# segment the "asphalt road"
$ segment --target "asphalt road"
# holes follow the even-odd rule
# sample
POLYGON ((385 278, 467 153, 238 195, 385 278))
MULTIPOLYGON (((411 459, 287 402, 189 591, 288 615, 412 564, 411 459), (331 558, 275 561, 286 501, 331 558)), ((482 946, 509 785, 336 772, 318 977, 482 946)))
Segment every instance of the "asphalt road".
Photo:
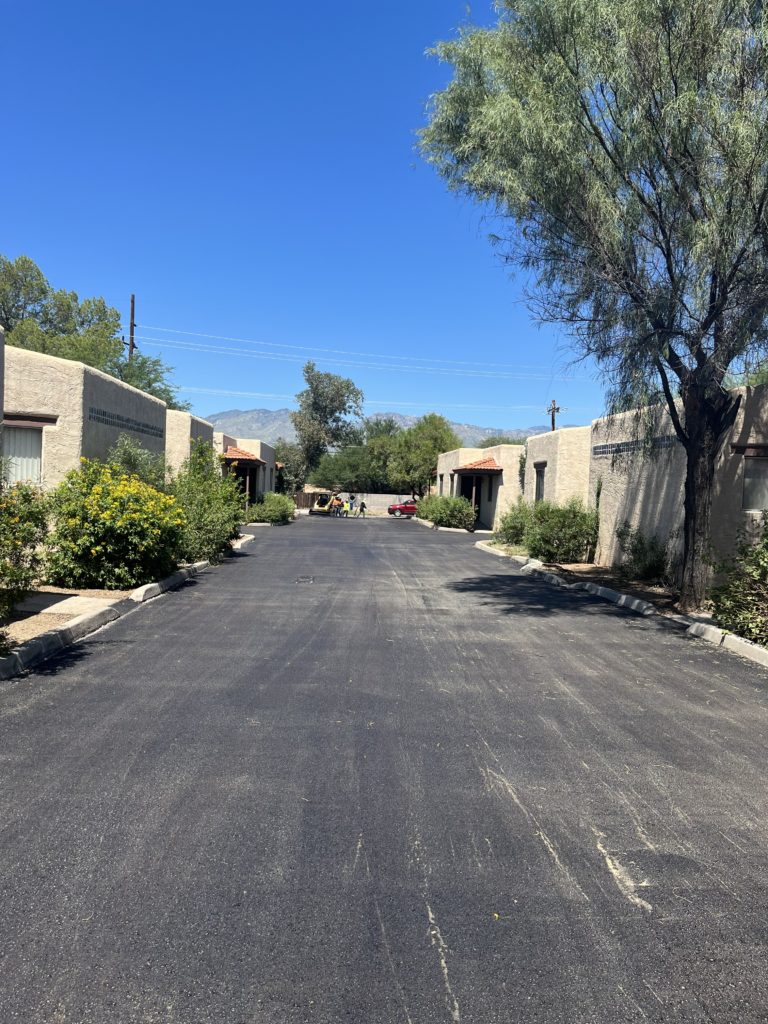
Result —
POLYGON ((244 553, 106 628, 27 678, 0 686, 0 1022, 67 1024, 293 1024, 401 1024, 761 1022, 768 1020, 768 835, 766 771, 768 672, 737 657, 594 599, 537 584, 473 546, 472 537, 428 531, 412 521, 310 519, 261 531, 244 553))

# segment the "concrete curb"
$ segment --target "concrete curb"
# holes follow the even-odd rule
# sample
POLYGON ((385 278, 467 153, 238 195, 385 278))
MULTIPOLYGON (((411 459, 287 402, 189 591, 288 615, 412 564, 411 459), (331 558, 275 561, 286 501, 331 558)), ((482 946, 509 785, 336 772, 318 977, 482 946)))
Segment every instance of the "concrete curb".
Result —
POLYGON ((653 603, 589 582, 568 583, 558 574, 543 569, 543 564, 537 560, 517 555, 506 555, 486 542, 480 541, 474 546, 493 555, 507 558, 518 565, 522 574, 531 575, 545 582, 574 591, 583 591, 643 616, 658 615, 668 621, 672 621, 684 628, 689 636, 701 639, 717 647, 723 647, 749 660, 768 668, 768 650, 734 634, 730 634, 716 626, 693 617, 682 615, 662 616, 653 603))
POLYGON ((185 567, 163 580, 136 588, 128 598, 120 599, 100 610, 75 617, 60 627, 45 632, 21 644, 8 655, 0 658, 0 680, 6 680, 21 674, 110 622, 116 620, 136 608, 137 604, 143 603, 183 583, 209 565, 207 560, 185 567))

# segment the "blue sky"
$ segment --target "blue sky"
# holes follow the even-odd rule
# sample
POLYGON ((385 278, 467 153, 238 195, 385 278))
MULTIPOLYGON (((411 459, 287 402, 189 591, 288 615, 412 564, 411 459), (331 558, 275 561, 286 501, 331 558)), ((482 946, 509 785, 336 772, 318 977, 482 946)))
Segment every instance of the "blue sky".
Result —
MULTIPOLYGON (((563 422, 586 423, 603 411, 602 391, 589 367, 569 368, 568 337, 534 323, 522 300, 522 278, 512 278, 486 239, 493 226, 474 205, 451 194, 413 149, 429 95, 446 83, 450 70, 425 56, 425 49, 466 22, 467 4, 458 0, 392 0, 390 4, 232 2, 215 5, 192 0, 31 1, 4 5, 4 148, 0 171, 4 197, 0 253, 32 256, 55 286, 104 297, 128 318, 129 294, 136 292, 139 346, 173 366, 173 379, 199 415, 232 408, 282 408, 302 386, 301 366, 312 357, 321 369, 351 377, 365 391, 366 411, 440 412, 452 419, 508 428, 545 423, 544 409, 553 397, 566 409, 563 422)), ((472 5, 475 23, 493 22, 490 0, 472 5)))

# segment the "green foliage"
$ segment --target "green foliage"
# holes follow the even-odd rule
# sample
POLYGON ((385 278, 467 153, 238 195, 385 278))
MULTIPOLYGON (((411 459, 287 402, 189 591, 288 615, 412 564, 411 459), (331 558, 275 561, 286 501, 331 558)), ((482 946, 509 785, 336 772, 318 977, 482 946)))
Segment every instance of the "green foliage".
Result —
POLYGON ((423 496, 435 471, 439 454, 461 447, 461 442, 445 418, 434 413, 429 413, 418 420, 414 426, 396 435, 388 462, 388 474, 391 488, 396 491, 410 490, 413 495, 423 496))
POLYGON ((580 355, 594 358, 610 384, 609 408, 633 408, 663 400, 687 455, 689 486, 708 492, 686 506, 682 575, 684 604, 696 604, 705 591, 711 488, 718 449, 736 413, 735 398, 723 387, 730 367, 759 366, 768 349, 768 220, 765 216, 768 169, 768 23, 763 5, 746 0, 673 1, 641 4, 632 0, 500 0, 496 27, 468 29, 435 49, 438 57, 453 67, 452 81, 433 98, 428 125, 421 134, 422 150, 453 190, 469 196, 506 219, 497 236, 505 254, 535 278, 533 310, 542 321, 566 324, 580 355))
POLYGON ((464 497, 428 496, 417 501, 417 515, 421 518, 431 522, 438 527, 462 528, 472 532, 475 525, 475 512, 470 502, 464 497))
POLYGON ((250 521, 276 525, 289 523, 293 519, 296 507, 294 501, 286 495, 278 494, 274 492, 267 492, 255 503, 251 505, 249 511, 250 521))
POLYGON ((135 352, 131 360, 126 357, 120 335, 120 313, 99 297, 80 300, 76 292, 53 289, 39 268, 29 257, 21 256, 14 261, 0 255, 0 325, 6 330, 6 342, 10 345, 85 363, 167 402, 170 408, 188 408, 187 403, 179 403, 176 398, 176 390, 167 379, 172 370, 158 359, 135 352))
POLYGON ((111 465, 117 467, 122 474, 130 476, 134 475, 145 483, 158 490, 165 490, 167 472, 164 454, 149 451, 128 434, 121 434, 116 442, 110 449, 107 456, 107 462, 111 465))
POLYGON ((715 617, 720 626, 731 631, 744 638, 768 647, 768 513, 763 513, 761 534, 756 544, 751 544, 742 538, 733 559, 718 569, 724 574, 724 581, 713 589, 712 595, 715 617))
MULTIPOLYGON (((13 607, 33 586, 39 572, 41 546, 46 534, 47 518, 47 504, 40 491, 32 485, 20 483, 9 486, 0 481, 0 622, 6 620, 13 607)), ((8 640, 0 628, 0 654, 8 649, 8 640)))
POLYGON ((501 542, 512 545, 523 545, 526 531, 532 519, 533 506, 525 502, 523 498, 519 497, 517 503, 513 506, 501 517, 496 536, 501 542))
POLYGON ((223 474, 221 464, 211 445, 198 439, 192 447, 190 456, 170 483, 169 489, 183 513, 184 521, 179 549, 180 559, 187 562, 206 560, 216 563, 231 547, 231 541, 237 537, 245 514, 245 497, 236 476, 223 474))
POLYGON ((655 535, 648 537, 625 521, 615 532, 624 559, 621 565, 621 572, 627 579, 665 581, 669 576, 669 558, 666 544, 655 535))
POLYGON ((83 459, 79 470, 71 471, 50 497, 54 529, 48 541, 47 575, 50 581, 63 586, 114 589, 133 587, 165 577, 175 569, 185 522, 184 515, 174 497, 159 492, 134 476, 125 475, 116 467, 83 459))
POLYGON ((362 439, 360 430, 349 418, 361 416, 363 393, 350 379, 318 371, 314 362, 309 361, 304 365, 303 374, 307 387, 296 395, 299 410, 290 414, 307 473, 312 472, 318 465, 322 456, 331 446, 344 446, 359 443, 362 439))
POLYGON ((595 510, 587 509, 579 499, 573 499, 560 507, 548 501, 540 501, 531 506, 530 519, 524 530, 523 542, 530 556, 546 562, 587 562, 593 559, 597 540, 598 518, 595 510))
POLYGON ((492 435, 478 443, 477 447, 483 449, 500 445, 514 445, 522 443, 519 438, 515 438, 504 435, 492 435))
POLYGON ((307 474, 307 470, 302 449, 297 443, 290 442, 280 436, 275 443, 275 461, 282 464, 282 469, 278 469, 279 491, 292 495, 303 488, 307 474))

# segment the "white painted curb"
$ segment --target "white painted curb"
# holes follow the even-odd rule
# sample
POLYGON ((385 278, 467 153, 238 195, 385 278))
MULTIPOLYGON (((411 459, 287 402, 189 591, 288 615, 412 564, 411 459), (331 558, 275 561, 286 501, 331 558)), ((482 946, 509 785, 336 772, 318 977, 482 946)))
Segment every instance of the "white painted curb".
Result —
MULTIPOLYGON (((475 546, 481 550, 494 555, 507 558, 517 564, 521 573, 532 575, 548 583, 575 591, 583 591, 644 616, 660 614, 652 603, 590 582, 567 583, 561 576, 543 569, 541 562, 524 556, 508 555, 486 542, 478 541, 475 546)), ((687 634, 717 646, 721 646, 749 660, 768 668, 768 650, 743 638, 728 633, 714 625, 682 615, 671 615, 663 618, 676 622, 686 629, 687 634)))
POLYGON ((118 600, 99 611, 77 616, 58 628, 47 631, 21 644, 8 655, 0 658, 0 680, 5 680, 21 674, 89 634, 135 609, 136 605, 147 601, 179 585, 210 565, 207 560, 185 567, 163 580, 136 588, 128 598, 118 600))

